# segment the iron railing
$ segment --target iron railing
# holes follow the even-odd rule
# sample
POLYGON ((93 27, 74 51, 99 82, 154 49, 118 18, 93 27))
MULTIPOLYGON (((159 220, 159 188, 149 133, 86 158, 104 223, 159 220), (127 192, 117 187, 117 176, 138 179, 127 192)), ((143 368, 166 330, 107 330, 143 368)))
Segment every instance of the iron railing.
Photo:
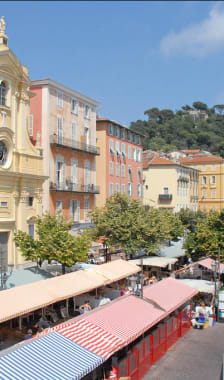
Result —
POLYGON ((84 152, 95 155, 100 155, 100 148, 92 145, 87 144, 83 142, 78 141, 71 139, 62 137, 56 134, 54 134, 50 136, 50 144, 53 145, 59 146, 65 148, 69 148, 78 151, 84 152))
POLYGON ((92 184, 86 185, 73 183, 68 181, 60 183, 55 183, 51 182, 50 185, 50 191, 58 191, 69 192, 82 193, 86 193, 99 194, 100 192, 99 187, 92 184))
POLYGON ((159 194, 159 200, 164 200, 171 201, 172 199, 172 194, 159 194))

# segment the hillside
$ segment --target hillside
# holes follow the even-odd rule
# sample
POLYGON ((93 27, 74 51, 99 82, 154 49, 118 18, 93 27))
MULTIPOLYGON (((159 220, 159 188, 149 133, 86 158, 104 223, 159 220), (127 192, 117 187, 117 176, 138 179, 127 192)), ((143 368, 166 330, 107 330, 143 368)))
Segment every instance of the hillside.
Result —
POLYGON ((136 131, 143 133, 146 137, 143 142, 143 149, 160 150, 167 152, 179 149, 195 149, 199 148, 224 157, 224 105, 218 105, 208 108, 206 104, 198 101, 193 103, 192 108, 188 105, 182 107, 182 109, 175 112, 168 109, 159 110, 158 108, 151 108, 143 113, 148 116, 148 121, 144 120, 138 120, 135 122, 131 122, 130 129, 136 131))

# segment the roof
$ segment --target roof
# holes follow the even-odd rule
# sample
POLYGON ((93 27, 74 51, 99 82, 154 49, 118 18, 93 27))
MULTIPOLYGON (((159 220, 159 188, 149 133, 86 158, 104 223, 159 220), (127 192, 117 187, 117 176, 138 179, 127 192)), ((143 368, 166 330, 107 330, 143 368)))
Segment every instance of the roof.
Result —
POLYGON ((35 282, 42 280, 45 280, 54 276, 36 266, 33 267, 31 267, 23 269, 13 270, 12 273, 8 273, 8 275, 6 283, 6 287, 7 289, 35 282))
POLYGON ((143 133, 131 130, 130 128, 125 125, 123 125, 117 121, 116 120, 112 120, 107 118, 97 118, 96 121, 96 123, 101 122, 105 122, 112 123, 125 129, 131 132, 141 136, 144 137, 146 136, 143 133))
MULTIPOLYGON (((159 157, 160 156, 155 156, 150 162, 148 159, 148 164, 147 168, 148 166, 159 165, 169 165, 176 166, 178 165, 179 167, 180 163, 179 162, 175 162, 168 159, 159 157)), ((144 165, 143 168, 145 168, 144 165)))
POLYGON ((71 96, 76 97, 83 101, 91 104, 95 106, 98 106, 100 103, 97 101, 85 95, 81 94, 81 93, 66 86, 60 83, 49 78, 45 78, 47 79, 33 80, 31 82, 31 91, 33 86, 45 86, 47 85, 55 88, 70 94, 71 96))
POLYGON ((180 150, 181 152, 188 153, 196 153, 200 152, 200 149, 191 149, 193 150, 187 149, 183 149, 185 150, 180 150))
POLYGON ((164 316, 164 312, 161 310, 156 308, 151 304, 138 297, 131 295, 127 296, 124 296, 118 299, 114 302, 96 310, 92 313, 87 313, 85 319, 88 321, 116 336, 124 340, 128 343, 134 340, 144 332, 161 320, 164 316))
POLYGON ((0 294, 0 304, 5 306, 0 309, 0 322, 6 321, 27 313, 44 307, 59 301, 93 290, 98 287, 101 287, 129 276, 140 271, 140 268, 124 260, 117 260, 110 263, 101 265, 94 268, 74 272, 45 280, 1 291, 0 294))
POLYGON ((160 257, 145 257, 147 258, 139 259, 129 260, 132 264, 139 265, 141 265, 141 260, 143 263, 143 265, 165 268, 165 267, 170 264, 174 264, 178 261, 177 260, 176 258, 160 257))
POLYGON ((223 162, 224 162, 224 159, 220 158, 222 157, 208 156, 202 156, 196 155, 198 156, 193 156, 185 158, 180 158, 179 161, 184 164, 204 163, 206 162, 206 163, 223 162))
MULTIPOLYGON (((200 265, 212 271, 212 263, 216 262, 214 260, 210 258, 206 258, 206 259, 201 260, 193 263, 192 265, 200 265)), ((220 263, 220 272, 221 274, 224 269, 224 264, 220 263)))
POLYGON ((144 297, 155 302, 169 313, 173 312, 175 310, 185 303, 195 295, 199 292, 198 291, 170 277, 168 278, 148 286, 144 287, 144 291, 143 293, 144 297))
POLYGON ((62 380, 66 379, 71 380, 75 379, 76 380, 80 379, 97 367, 103 362, 103 358, 78 345, 57 332, 54 332, 41 338, 32 340, 30 343, 0 358, 1 367, 0 372, 0 378, 18 380, 62 380))
POLYGON ((206 281, 206 280, 188 279, 181 279, 177 281, 179 281, 189 286, 190 286, 195 289, 202 293, 209 293, 214 294, 215 292, 215 286, 214 282, 206 281))

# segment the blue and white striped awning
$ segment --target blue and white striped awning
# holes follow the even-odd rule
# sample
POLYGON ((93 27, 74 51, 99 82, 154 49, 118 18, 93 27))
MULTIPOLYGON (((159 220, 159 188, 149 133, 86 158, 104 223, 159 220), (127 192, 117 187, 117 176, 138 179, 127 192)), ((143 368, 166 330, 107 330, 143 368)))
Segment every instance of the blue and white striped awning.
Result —
POLYGON ((35 339, 28 344, 4 356, 0 357, 0 379, 4 380, 78 380, 100 365, 104 361, 103 358, 93 353, 70 340, 57 332, 55 332, 38 339, 35 339))

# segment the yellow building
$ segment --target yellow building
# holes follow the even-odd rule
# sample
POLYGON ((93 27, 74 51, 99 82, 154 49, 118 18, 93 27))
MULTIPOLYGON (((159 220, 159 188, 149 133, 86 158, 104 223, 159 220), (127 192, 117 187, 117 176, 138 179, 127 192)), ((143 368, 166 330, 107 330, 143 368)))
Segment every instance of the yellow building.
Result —
POLYGON ((34 235, 34 225, 36 216, 42 213, 42 185, 45 177, 42 176, 42 151, 34 147, 31 142, 28 134, 29 122, 29 105, 31 94, 29 90, 30 86, 30 82, 27 68, 23 66, 8 47, 8 39, 5 33, 5 23, 3 16, 0 21, 0 261, 1 271, 7 271, 9 266, 18 267, 24 263, 24 259, 14 246, 13 237, 14 232, 20 229, 34 235))
POLYGON ((221 211, 224 206, 224 161, 221 157, 217 157, 210 154, 200 154, 196 155, 192 155, 192 156, 180 159, 183 164, 199 170, 199 208, 204 211, 208 211, 212 210, 221 211))
POLYGON ((178 161, 171 160, 165 157, 161 157, 158 155, 153 155, 149 152, 145 151, 143 154, 143 201, 144 205, 161 209, 170 209, 175 212, 188 208, 197 212, 198 206, 198 187, 199 175, 198 170, 183 165, 178 161))

